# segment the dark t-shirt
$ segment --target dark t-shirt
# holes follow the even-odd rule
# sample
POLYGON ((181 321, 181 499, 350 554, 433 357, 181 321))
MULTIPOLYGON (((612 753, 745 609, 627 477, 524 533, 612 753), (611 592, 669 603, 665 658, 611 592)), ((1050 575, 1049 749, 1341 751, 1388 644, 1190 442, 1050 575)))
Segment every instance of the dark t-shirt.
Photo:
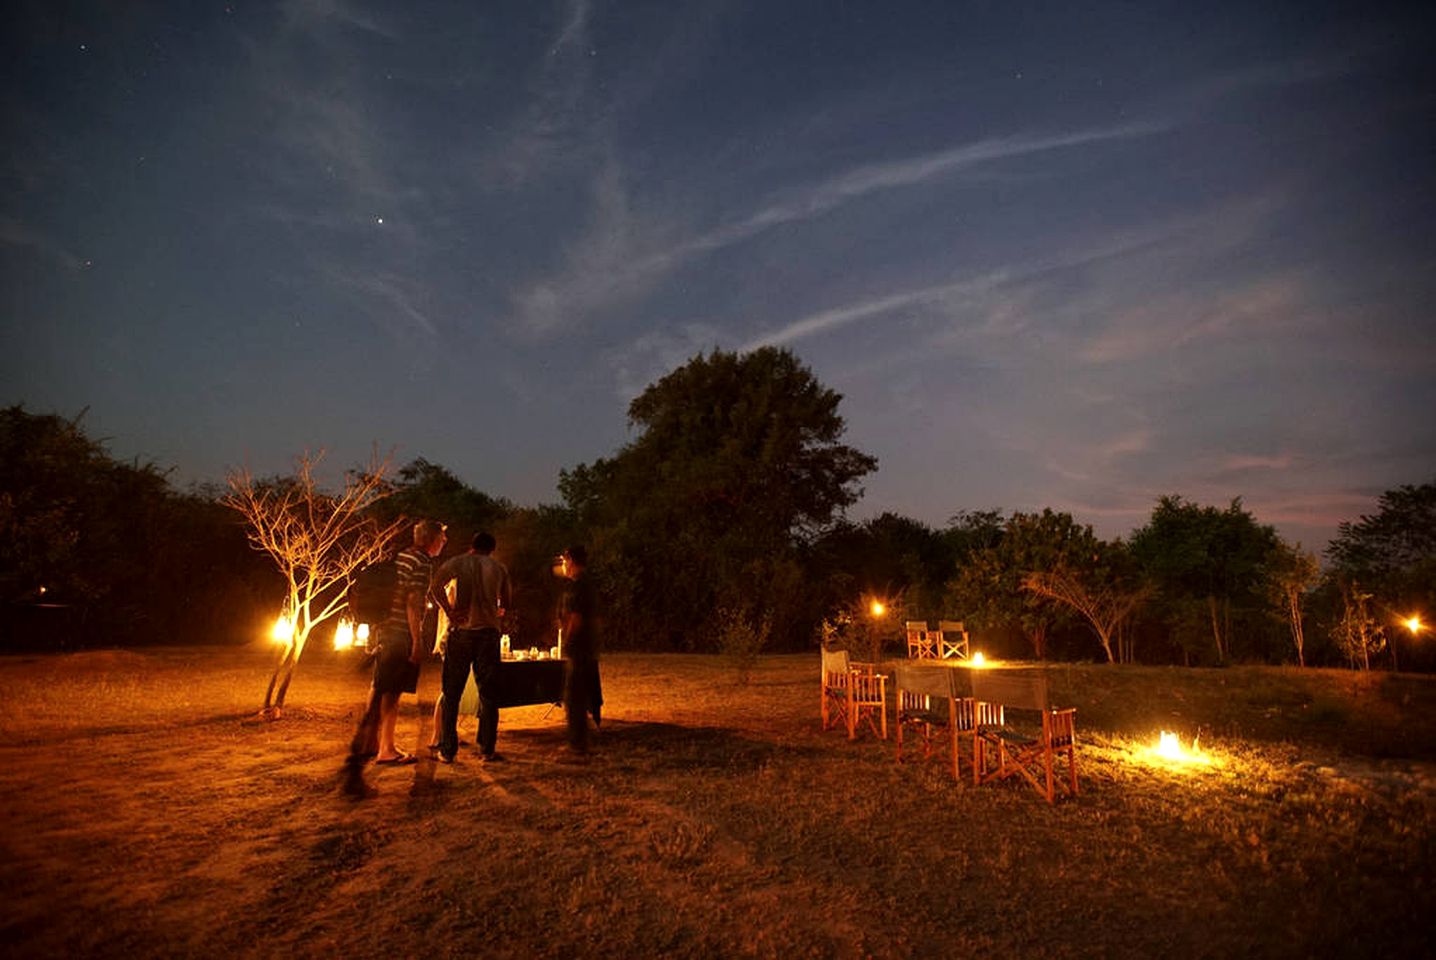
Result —
POLYGON ((598 598, 591 579, 585 574, 581 574, 573 583, 565 599, 565 611, 579 615, 580 625, 573 635, 564 638, 564 655, 572 659, 594 658, 597 654, 597 616, 598 598))

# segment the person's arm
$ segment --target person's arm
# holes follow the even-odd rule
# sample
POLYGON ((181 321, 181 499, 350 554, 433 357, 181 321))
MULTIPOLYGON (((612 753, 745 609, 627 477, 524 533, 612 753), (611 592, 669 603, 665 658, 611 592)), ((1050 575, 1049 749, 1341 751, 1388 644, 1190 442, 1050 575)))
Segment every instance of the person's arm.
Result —
POLYGON ((450 568, 450 564, 447 560, 438 570, 429 588, 429 594, 433 600, 444 612, 451 621, 456 617, 454 607, 449 598, 447 587, 455 578, 455 574, 450 568))
POLYGON ((422 662, 423 654, 422 627, 425 610, 426 594, 424 590, 414 590, 407 593, 406 609, 410 631, 412 644, 410 660, 414 663, 422 662))

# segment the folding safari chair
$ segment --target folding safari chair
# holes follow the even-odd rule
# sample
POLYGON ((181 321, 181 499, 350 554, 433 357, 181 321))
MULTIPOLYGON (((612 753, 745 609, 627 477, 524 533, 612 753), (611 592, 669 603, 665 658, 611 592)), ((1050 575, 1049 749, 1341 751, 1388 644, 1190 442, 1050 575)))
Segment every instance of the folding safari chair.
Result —
POLYGON ((975 755, 975 782, 983 783, 1020 775, 1050 804, 1054 803, 1058 785, 1062 785, 1072 797, 1078 794, 1078 785, 1075 755, 1075 709, 1052 709, 1049 703, 1047 678, 1038 674, 1004 672, 973 671, 972 676, 973 695, 979 706, 988 708, 979 718, 974 739, 975 755), (992 707, 998 707, 1009 716, 1015 711, 1037 714, 1039 722, 1026 729, 1019 729, 1000 719, 992 721, 992 707), (1063 754, 1067 761, 1067 782, 1062 784, 1055 770, 1055 760, 1063 754), (996 764, 990 754, 994 749, 996 764))
POLYGON ((908 655, 909 659, 932 659, 937 657, 937 636, 929 630, 925 621, 905 621, 908 655))
POLYGON ((921 758, 926 760, 934 756, 934 731, 947 741, 947 754, 954 779, 960 779, 960 742, 972 736, 975 730, 975 701, 958 693, 956 671, 943 667, 900 664, 895 667, 896 735, 896 758, 900 764, 904 759, 904 733, 910 728, 921 732, 921 758))

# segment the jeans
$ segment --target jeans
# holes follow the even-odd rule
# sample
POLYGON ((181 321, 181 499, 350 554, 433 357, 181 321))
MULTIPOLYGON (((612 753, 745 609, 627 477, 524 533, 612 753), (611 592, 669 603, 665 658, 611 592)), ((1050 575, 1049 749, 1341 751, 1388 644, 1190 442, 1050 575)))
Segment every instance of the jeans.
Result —
POLYGON ((471 668, 479 691, 479 708, 478 747, 483 754, 489 755, 495 752, 499 716, 493 688, 500 662, 500 635, 497 629, 488 628, 475 630, 454 628, 450 630, 446 647, 442 676, 443 701, 441 711, 440 753, 449 759, 456 755, 458 746, 457 725, 459 705, 471 668))
POLYGON ((591 657, 569 657, 565 664, 564 702, 566 715, 568 744, 574 751, 582 753, 588 750, 587 716, 591 713, 597 725, 600 721, 602 700, 597 659, 591 657))

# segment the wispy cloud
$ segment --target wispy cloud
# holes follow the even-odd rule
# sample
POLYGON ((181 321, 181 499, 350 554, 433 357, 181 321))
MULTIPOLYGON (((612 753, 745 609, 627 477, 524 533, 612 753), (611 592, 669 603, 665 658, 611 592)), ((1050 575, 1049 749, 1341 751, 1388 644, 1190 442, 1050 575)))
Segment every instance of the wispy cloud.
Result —
POLYGON ((986 164, 1036 154, 1097 143, 1149 136, 1166 129, 1163 125, 1150 123, 1076 131, 1064 134, 1043 136, 1023 135, 987 139, 939 151, 860 166, 813 185, 787 190, 757 211, 740 220, 718 228, 691 241, 682 248, 685 253, 702 252, 728 246, 783 224, 815 218, 840 206, 876 192, 918 185, 986 164))
POLYGON ((567 249, 561 266, 555 273, 523 287, 513 295, 513 304, 520 328, 533 336, 545 336, 590 314, 638 296, 656 276, 655 272, 633 268, 633 250, 650 243, 649 226, 634 215, 618 164, 610 160, 595 175, 591 184, 592 210, 583 234, 567 249))
MULTIPOLYGON (((594 191, 595 207, 589 229, 570 249, 560 270, 527 286, 514 297, 521 322, 533 332, 546 333, 555 328, 560 304, 571 313, 602 309, 651 286, 676 269, 700 257, 743 242, 779 226, 813 219, 842 205, 882 191, 919 186, 937 179, 1010 159, 1108 141, 1148 136, 1165 129, 1160 124, 1136 124, 1042 136, 1022 135, 978 141, 944 150, 855 167, 838 175, 779 192, 760 208, 726 225, 695 234, 678 221, 636 217, 625 204, 615 204, 611 185, 601 179, 594 191)), ((770 343, 784 343, 918 302, 964 295, 1004 280, 1001 274, 902 292, 870 302, 820 312, 750 342, 749 347, 770 343)), ((612 178, 613 163, 603 177, 612 178)))
POLYGON ((28 250, 69 269, 81 269, 83 260, 64 246, 42 233, 31 228, 11 217, 0 216, 0 244, 28 250))
POLYGON ((593 51, 589 37, 591 0, 567 0, 556 31, 539 60, 529 84, 524 108, 511 127, 496 134, 499 146, 496 152, 481 163, 484 169, 508 185, 522 184, 542 175, 558 160, 588 155, 588 149, 579 149, 577 141, 587 138, 589 132, 582 122, 593 71, 593 51))

